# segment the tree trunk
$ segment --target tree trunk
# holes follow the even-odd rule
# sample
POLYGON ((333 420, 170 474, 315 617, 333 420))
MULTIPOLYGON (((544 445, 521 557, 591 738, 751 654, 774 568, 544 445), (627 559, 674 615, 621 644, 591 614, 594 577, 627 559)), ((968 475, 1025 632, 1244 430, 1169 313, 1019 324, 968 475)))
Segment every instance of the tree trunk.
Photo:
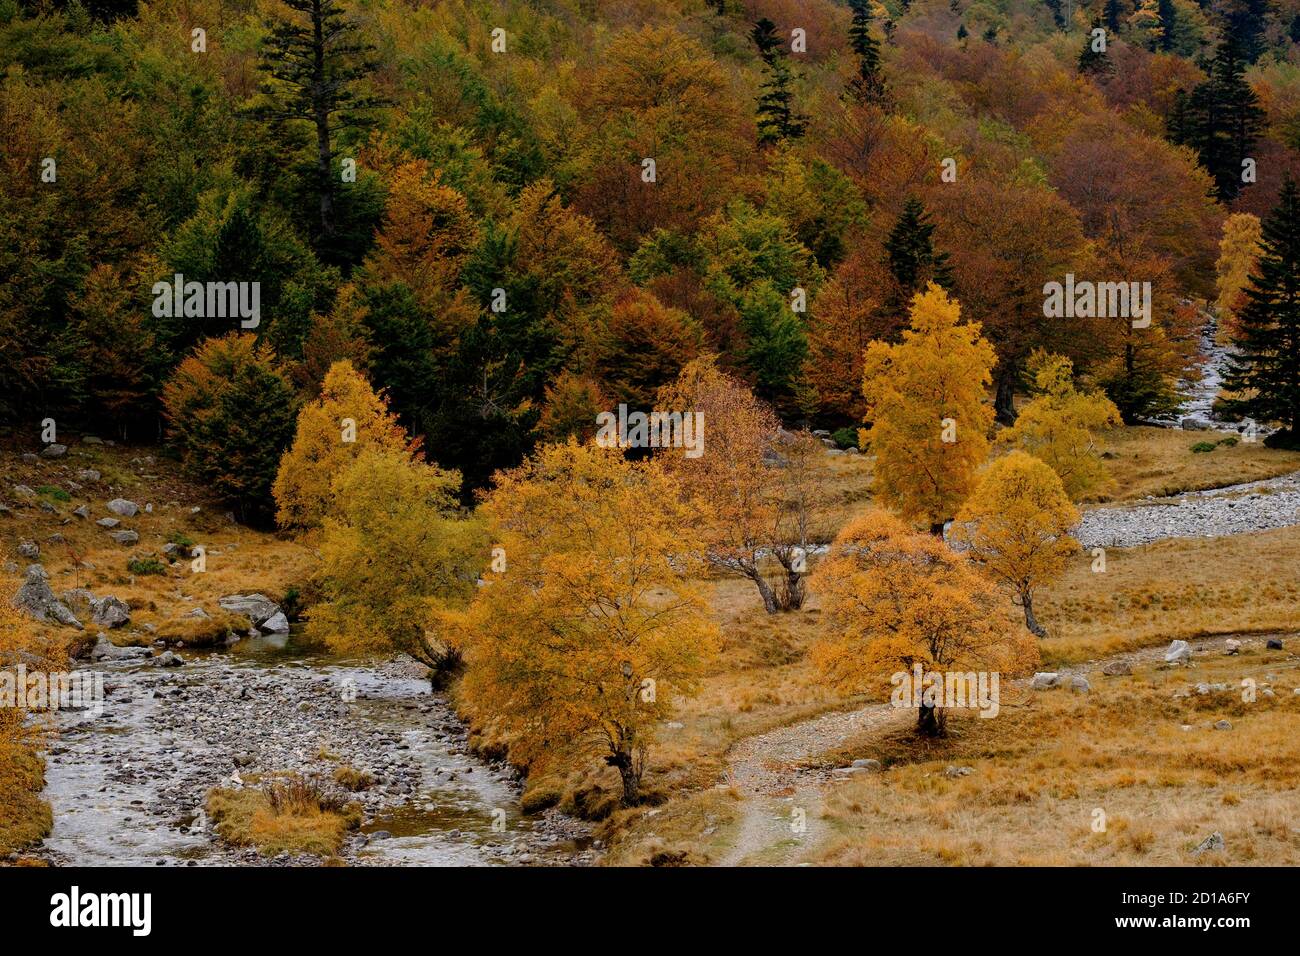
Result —
POLYGON ((946 714, 942 709, 922 704, 918 711, 918 717, 916 730, 918 735, 930 738, 938 738, 946 735, 946 714))
POLYGON ((1046 635, 1046 630, 1037 620, 1034 614, 1032 599, 1032 593, 1025 591, 1020 596, 1022 605, 1024 609, 1026 627, 1037 637, 1041 638, 1046 635))
POLYGON ((1014 403, 1015 386, 1016 376, 1013 369, 1008 368, 997 375, 995 386, 995 400, 994 404, 996 419, 998 423, 1008 426, 1014 425, 1016 418, 1014 403))
POLYGON ((320 212, 322 233, 327 236, 332 235, 334 230, 333 215, 333 187, 328 105, 324 91, 327 80, 324 59, 323 14, 320 3, 315 3, 312 10, 313 40, 314 121, 317 137, 317 168, 320 212))
POLYGON ((770 614, 776 614, 779 610, 776 598, 770 586, 761 573, 755 571, 751 576, 762 598, 766 612, 770 614))
POLYGON ((640 780, 633 761, 632 754, 625 749, 620 749, 606 759, 607 763, 617 768, 621 778, 623 789, 623 805, 627 807, 635 806, 639 801, 639 786, 640 780))

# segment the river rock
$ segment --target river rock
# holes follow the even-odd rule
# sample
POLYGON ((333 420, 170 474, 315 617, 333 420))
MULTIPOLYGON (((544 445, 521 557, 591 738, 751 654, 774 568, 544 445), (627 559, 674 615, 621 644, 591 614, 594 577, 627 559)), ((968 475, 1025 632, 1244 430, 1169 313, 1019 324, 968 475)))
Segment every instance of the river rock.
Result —
POLYGON ((235 594, 219 597, 218 604, 224 610, 247 617, 253 626, 274 633, 268 625, 274 624, 276 628, 280 628, 280 621, 284 620, 283 632, 288 630, 287 622, 279 606, 261 593, 248 594, 250 595, 235 594))
POLYGON ((136 503, 122 498, 118 498, 109 501, 106 506, 108 510, 122 517, 132 517, 137 514, 139 507, 136 503))
POLYGON ((152 659, 152 663, 157 666, 170 668, 184 666, 185 660, 181 656, 169 650, 167 650, 152 659))
POLYGON ((280 611, 278 611, 259 626, 262 630, 269 633, 288 633, 290 630, 290 625, 285 615, 280 611))
POLYGON ((1174 640, 1167 650, 1164 658, 1167 663, 1186 665, 1190 663, 1191 657, 1191 650, 1189 644, 1183 640, 1174 640))
POLYGON ((107 640, 104 634, 100 633, 89 655, 91 660, 96 662, 103 661, 140 659, 149 656, 150 652, 148 648, 142 647, 120 647, 107 640))
POLYGON ((95 624, 111 628, 120 627, 130 622, 130 608, 128 604, 114 596, 107 596, 101 599, 91 601, 92 620, 95 624))
POLYGON ((13 606, 39 621, 52 621, 79 629, 83 629, 83 625, 68 607, 56 598, 50 587, 47 573, 40 565, 34 564, 27 568, 24 584, 20 587, 12 602, 13 606))

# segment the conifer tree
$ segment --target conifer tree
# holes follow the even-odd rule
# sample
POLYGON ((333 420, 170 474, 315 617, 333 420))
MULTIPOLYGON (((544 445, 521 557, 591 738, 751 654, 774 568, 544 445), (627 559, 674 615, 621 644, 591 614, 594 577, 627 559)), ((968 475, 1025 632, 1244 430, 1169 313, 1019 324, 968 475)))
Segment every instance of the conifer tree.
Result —
POLYGON ((380 98, 357 92, 354 86, 377 68, 367 57, 374 47, 359 38, 357 24, 346 16, 338 0, 283 0, 287 6, 301 16, 293 20, 281 20, 272 25, 260 57, 260 67, 269 78, 260 89, 266 99, 256 110, 257 115, 277 123, 299 119, 314 124, 316 145, 315 167, 321 232, 327 238, 335 233, 335 204, 334 137, 340 130, 368 126, 373 122, 367 113, 385 104, 380 98))
POLYGON ((869 0, 851 0, 852 20, 849 32, 850 46, 858 57, 858 72, 849 85, 849 91, 857 99, 864 102, 881 102, 885 96, 885 86, 881 68, 879 43, 872 34, 871 27, 873 17, 869 0))
MULTIPOLYGON (((1196 87, 1186 101, 1185 118, 1180 118, 1175 141, 1196 149, 1201 163, 1214 178, 1218 195, 1224 202, 1235 198, 1242 188, 1242 161, 1248 157, 1263 128, 1264 115, 1256 95, 1244 78, 1246 64, 1238 39, 1230 33, 1219 46, 1211 66, 1209 79, 1196 87)), ((1176 131, 1171 123, 1171 136, 1176 131)))
POLYGON ((1286 431, 1270 438, 1270 444, 1300 446, 1300 191, 1289 175, 1284 183, 1277 206, 1264 221, 1258 263, 1244 292, 1246 303, 1237 317, 1236 352, 1225 380, 1226 389, 1248 395, 1227 404, 1230 410, 1263 421, 1282 421, 1286 431))
POLYGON ((935 227, 920 200, 910 197, 904 204, 903 210, 884 244, 891 273, 900 286, 902 299, 906 301, 928 281, 933 281, 942 287, 951 290, 953 283, 947 253, 934 251, 932 235, 935 227))
POLYGON ((1094 19, 1085 41, 1077 62, 1077 69, 1080 74, 1097 74, 1110 72, 1111 66, 1104 44, 1099 50, 1095 30, 1102 28, 1102 21, 1099 17, 1094 19))
POLYGON ((770 19, 762 18, 756 24, 751 35, 765 66, 765 79, 760 92, 757 108, 758 137, 760 144, 772 144, 782 140, 799 138, 805 131, 808 119, 794 110, 792 86, 793 76, 774 23, 770 19))

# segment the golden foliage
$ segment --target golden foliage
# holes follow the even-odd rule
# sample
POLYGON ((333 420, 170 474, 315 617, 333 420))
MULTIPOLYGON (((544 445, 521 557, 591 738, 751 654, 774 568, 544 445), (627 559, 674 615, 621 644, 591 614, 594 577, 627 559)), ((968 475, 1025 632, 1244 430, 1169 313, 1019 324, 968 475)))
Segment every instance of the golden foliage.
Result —
POLYGON ((1260 219, 1248 213, 1234 213, 1226 219, 1219 248, 1220 254, 1216 262, 1217 307, 1224 325, 1224 330, 1230 332, 1235 328, 1236 313, 1243 304, 1243 291, 1247 285, 1250 272, 1254 269, 1259 253, 1262 230, 1260 219))
POLYGON ((463 514, 457 500, 460 475, 410 458, 405 452, 389 448, 372 448, 364 450, 331 484, 332 511, 324 517, 319 582, 325 600, 310 610, 307 633, 341 652, 369 652, 393 647, 440 672, 457 661, 455 650, 442 639, 439 623, 444 612, 467 601, 489 553, 481 522, 463 514))
POLYGON ((468 668, 461 690, 474 708, 499 717, 514 734, 514 756, 527 763, 553 746, 593 741, 622 777, 625 804, 636 803, 646 754, 654 739, 655 725, 671 715, 675 698, 692 695, 717 642, 717 628, 708 617, 706 603, 689 577, 688 511, 678 503, 672 482, 655 462, 627 462, 619 451, 570 441, 544 447, 520 468, 498 475, 496 488, 481 505, 507 561, 504 572, 493 574, 462 622, 468 668))
MULTIPOLYGON (((1010 626, 996 587, 978 572, 967 557, 952 550, 935 536, 915 532, 895 516, 874 507, 848 524, 835 538, 827 557, 814 571, 811 585, 821 600, 825 638, 813 648, 812 658, 822 676, 844 692, 874 691, 893 673, 910 670, 916 663, 928 670, 977 670, 1014 674, 1037 664, 1039 654, 1032 638, 1010 626)), ((917 718, 923 727, 931 719, 942 729, 944 717, 941 706, 932 714, 924 706, 917 718)))
POLYGON ((1035 397, 1022 408, 1014 426, 999 435, 999 441, 1016 446, 1047 463, 1058 475, 1069 498, 1078 501, 1088 495, 1108 493, 1116 484, 1102 462, 1096 446, 1096 431, 1121 425, 1120 411, 1102 392, 1080 392, 1074 387, 1069 359, 1038 350, 1030 358, 1027 369, 1033 378, 1035 397))
POLYGON ((987 466, 981 480, 959 513, 953 532, 954 538, 967 544, 976 560, 999 581, 1011 589, 1024 610, 1027 627, 1040 637, 1044 633, 1034 618, 1032 601, 1035 588, 1059 578, 1064 572, 1068 558, 1079 550, 1078 542, 1068 533, 1079 521, 1079 513, 1071 503, 1056 472, 1044 462, 1017 449, 987 466))
POLYGON ((985 396, 995 361, 993 347, 981 336, 979 323, 960 323, 960 306, 939 287, 931 282, 925 292, 916 294, 911 307, 911 325, 897 345, 875 340, 868 348, 864 364, 864 393, 870 426, 866 438, 876 458, 876 497, 910 520, 924 520, 933 527, 951 518, 973 487, 975 471, 987 456, 994 413, 985 396))
POLYGON ((415 460, 419 458, 419 439, 410 439, 389 410, 385 398, 375 392, 348 360, 332 364, 324 379, 320 398, 304 407, 299 415, 293 444, 282 458, 273 487, 279 525, 288 528, 309 528, 318 526, 330 507, 330 482, 365 449, 386 449, 415 460))

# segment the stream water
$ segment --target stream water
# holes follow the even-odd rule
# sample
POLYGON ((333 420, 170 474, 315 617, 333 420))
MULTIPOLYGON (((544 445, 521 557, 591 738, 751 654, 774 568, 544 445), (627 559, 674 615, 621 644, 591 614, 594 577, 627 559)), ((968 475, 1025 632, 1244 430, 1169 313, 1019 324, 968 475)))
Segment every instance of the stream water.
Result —
POLYGON ((165 669, 147 660, 87 665, 105 673, 105 708, 100 717, 60 713, 58 734, 47 755, 47 798, 53 807, 55 824, 43 850, 52 863, 75 865, 216 865, 307 862, 284 857, 268 861, 252 850, 229 847, 215 836, 203 812, 204 796, 212 786, 243 786, 242 775, 290 770, 326 773, 342 763, 374 773, 377 785, 355 796, 364 803, 368 821, 348 841, 341 855, 352 865, 421 865, 574 864, 590 855, 579 832, 558 816, 526 817, 519 812, 519 786, 509 769, 483 761, 464 748, 464 731, 444 700, 431 694, 427 681, 399 667, 331 657, 291 636, 249 638, 222 652, 183 652, 185 666, 165 669))

